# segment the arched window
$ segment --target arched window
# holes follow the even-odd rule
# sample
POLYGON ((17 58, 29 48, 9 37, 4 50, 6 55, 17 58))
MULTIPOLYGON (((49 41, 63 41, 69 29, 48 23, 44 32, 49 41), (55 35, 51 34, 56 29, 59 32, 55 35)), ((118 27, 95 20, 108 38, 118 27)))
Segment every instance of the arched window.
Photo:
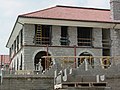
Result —
POLYGON ((106 57, 102 58, 102 66, 105 70, 106 69, 111 66, 111 58, 109 57, 106 57))
POLYGON ((16 70, 16 60, 14 60, 14 70, 16 70))
POLYGON ((87 52, 84 52, 80 54, 81 55, 78 55, 82 57, 78 58, 78 67, 82 64, 84 60, 87 60, 88 64, 92 66, 94 69, 94 60, 92 56, 93 55, 87 52))
POLYGON ((20 70, 22 70, 22 68, 23 64, 22 66, 23 61, 22 54, 21 55, 21 59, 20 66, 20 70))
POLYGON ((17 57, 17 70, 19 70, 19 59, 17 57))

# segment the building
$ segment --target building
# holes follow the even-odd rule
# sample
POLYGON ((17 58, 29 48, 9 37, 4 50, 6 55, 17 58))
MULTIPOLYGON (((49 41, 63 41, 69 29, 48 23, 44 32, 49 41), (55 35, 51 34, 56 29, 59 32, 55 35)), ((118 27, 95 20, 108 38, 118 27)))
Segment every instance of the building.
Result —
MULTIPOLYGON (((12 32, 7 43, 6 47, 10 49, 10 61, 11 59, 10 68, 11 68, 17 72, 18 71, 33 71, 42 72, 42 74, 48 72, 48 76, 53 75, 55 69, 61 70, 65 70, 64 75, 65 77, 66 75, 66 68, 70 67, 68 68, 74 67, 76 71, 77 75, 81 75, 85 76, 88 75, 94 76, 94 75, 99 78, 97 75, 99 75, 103 74, 110 78, 112 78, 108 76, 114 75, 118 75, 119 70, 115 68, 120 66, 119 58, 120 54, 120 19, 120 14, 119 10, 120 6, 120 0, 111 0, 111 10, 107 9, 85 8, 81 7, 61 6, 57 6, 38 11, 33 12, 21 15, 19 15, 17 19, 12 32), (85 75, 86 71, 88 71, 88 65, 90 66, 92 73, 87 72, 87 74, 85 75), (80 69, 82 66, 85 61, 85 70, 80 69), (52 70, 53 68, 54 66, 54 70, 52 70)), ((118 90, 117 89, 119 85, 115 87, 111 80, 106 81, 109 82, 111 86, 112 87, 117 88, 114 90, 118 90)), ((95 85, 101 85, 106 86, 106 83, 102 82, 103 83, 99 83, 99 79, 95 85)), ((94 87, 93 83, 89 83, 86 85, 93 85, 94 87)), ((117 80, 114 84, 118 84, 117 80)), ((90 80, 90 77, 84 77, 87 78, 90 80)), ((111 90, 109 89, 101 89, 104 90, 111 90)), ((57 77, 57 73, 55 76, 57 77)), ((84 83, 83 81, 82 86, 84 83)), ((72 84, 73 86, 76 85, 72 84)))
MULTIPOLYGON (((51 63, 55 65, 56 62, 54 58, 50 58, 50 62, 46 62, 47 63, 49 64, 45 67, 45 61, 42 57, 43 56, 84 56, 86 52, 89 56, 118 56, 120 55, 119 46, 120 37, 119 39, 120 30, 119 32, 120 26, 120 22, 113 20, 112 16, 118 15, 120 13, 113 13, 112 14, 110 10, 104 9, 86 8, 80 7, 60 6, 56 6, 47 9, 34 12, 21 15, 19 15, 17 19, 12 32, 9 38, 8 42, 6 46, 10 49, 10 54, 11 62, 10 67, 14 68, 16 70, 35 70, 39 61, 39 59, 43 59, 40 61, 42 62, 42 66, 44 70, 49 67, 51 63), (76 50, 75 52, 75 48, 77 48, 76 50)), ((115 5, 116 1, 112 1, 111 3, 113 3, 113 8, 115 5)), ((77 58, 76 62, 78 66, 78 64, 79 60, 77 58)), ((115 12, 114 8, 113 10, 112 12, 115 12)), ((98 63, 95 60, 94 63, 98 63)))
POLYGON ((7 70, 9 67, 10 62, 10 58, 9 55, 0 55, 0 67, 4 69, 5 70, 7 70))

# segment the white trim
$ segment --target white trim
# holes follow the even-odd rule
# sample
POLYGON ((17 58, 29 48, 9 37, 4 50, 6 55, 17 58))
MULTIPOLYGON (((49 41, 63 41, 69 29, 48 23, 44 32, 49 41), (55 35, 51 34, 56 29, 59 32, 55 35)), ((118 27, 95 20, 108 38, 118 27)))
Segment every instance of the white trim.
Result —
MULTIPOLYGON (((18 20, 19 22, 23 24, 27 23, 32 24, 38 24, 53 25, 58 25, 62 26, 60 25, 65 26, 78 26, 87 27, 91 27, 106 28, 112 28, 116 25, 112 23, 106 23, 108 22, 104 23, 106 22, 94 22, 90 21, 92 22, 88 21, 76 21, 72 20, 74 21, 67 20, 63 20, 51 19, 47 19, 33 18, 26 18, 20 17, 18 20)), ((118 28, 120 28, 119 26, 118 28)))

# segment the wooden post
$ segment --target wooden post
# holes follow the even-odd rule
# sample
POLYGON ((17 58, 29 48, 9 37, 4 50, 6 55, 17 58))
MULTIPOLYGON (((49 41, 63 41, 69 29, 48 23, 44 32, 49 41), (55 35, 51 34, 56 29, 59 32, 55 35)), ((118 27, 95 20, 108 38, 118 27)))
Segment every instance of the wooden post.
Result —
POLYGON ((74 45, 74 57, 75 55, 74 60, 74 66, 76 69, 76 45, 74 45))

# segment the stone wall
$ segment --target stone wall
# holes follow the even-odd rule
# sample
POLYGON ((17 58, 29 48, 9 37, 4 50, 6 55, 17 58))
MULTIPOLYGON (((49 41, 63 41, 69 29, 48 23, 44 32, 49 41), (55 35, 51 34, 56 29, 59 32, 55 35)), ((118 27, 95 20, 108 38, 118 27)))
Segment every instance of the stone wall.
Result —
POLYGON ((100 28, 93 28, 93 35, 92 33, 93 37, 93 46, 96 47, 102 47, 102 29, 100 28))
POLYGON ((111 45, 111 55, 114 56, 119 56, 120 54, 119 48, 120 46, 120 31, 118 30, 111 29, 111 42, 112 40, 111 45))
POLYGON ((41 76, 42 77, 38 76, 8 76, 3 78, 3 82, 0 86, 0 90, 53 90, 53 77, 49 77, 41 76))
POLYGON ((109 0, 112 2, 110 3, 111 9, 111 16, 113 20, 120 20, 120 14, 119 10, 120 6, 120 0, 109 0))
POLYGON ((35 31, 35 25, 31 24, 25 24, 24 27, 24 33, 23 31, 24 35, 24 45, 34 45, 34 41, 35 31))
MULTIPOLYGON (((25 67, 25 70, 34 70, 34 62, 35 56, 38 52, 42 51, 46 51, 47 53, 47 47, 28 47, 30 46, 24 48, 25 53, 24 54, 25 67)), ((74 47, 70 48, 66 47, 50 47, 48 48, 49 50, 48 51, 51 55, 52 56, 74 56, 74 47)), ((76 53, 76 54, 78 57, 81 53, 86 52, 87 52, 93 55, 94 56, 101 56, 102 54, 102 49, 98 49, 86 48, 88 49, 84 48, 77 48, 76 53)), ((54 63, 58 63, 61 64, 62 63, 61 58, 52 58, 52 59, 54 63)), ((74 58, 70 58, 70 59, 74 61, 74 58)), ((96 60, 95 62, 97 62, 96 60)))
MULTIPOLYGON (((37 76, 7 76, 3 78, 3 82, 0 86, 0 90, 53 90, 54 81, 53 77, 37 76)), ((120 76, 114 76, 112 77, 106 77, 106 82, 108 82, 108 86, 112 88, 109 90, 119 90, 120 88, 120 76)), ((80 90, 78 89, 72 88, 70 89, 64 89, 67 90, 80 90)), ((86 89, 85 88, 82 90, 94 90, 92 89, 88 89, 90 88, 86 89)), ((106 89, 104 90, 108 90, 110 89, 106 89)), ((99 90, 101 90, 100 88, 99 90)))

